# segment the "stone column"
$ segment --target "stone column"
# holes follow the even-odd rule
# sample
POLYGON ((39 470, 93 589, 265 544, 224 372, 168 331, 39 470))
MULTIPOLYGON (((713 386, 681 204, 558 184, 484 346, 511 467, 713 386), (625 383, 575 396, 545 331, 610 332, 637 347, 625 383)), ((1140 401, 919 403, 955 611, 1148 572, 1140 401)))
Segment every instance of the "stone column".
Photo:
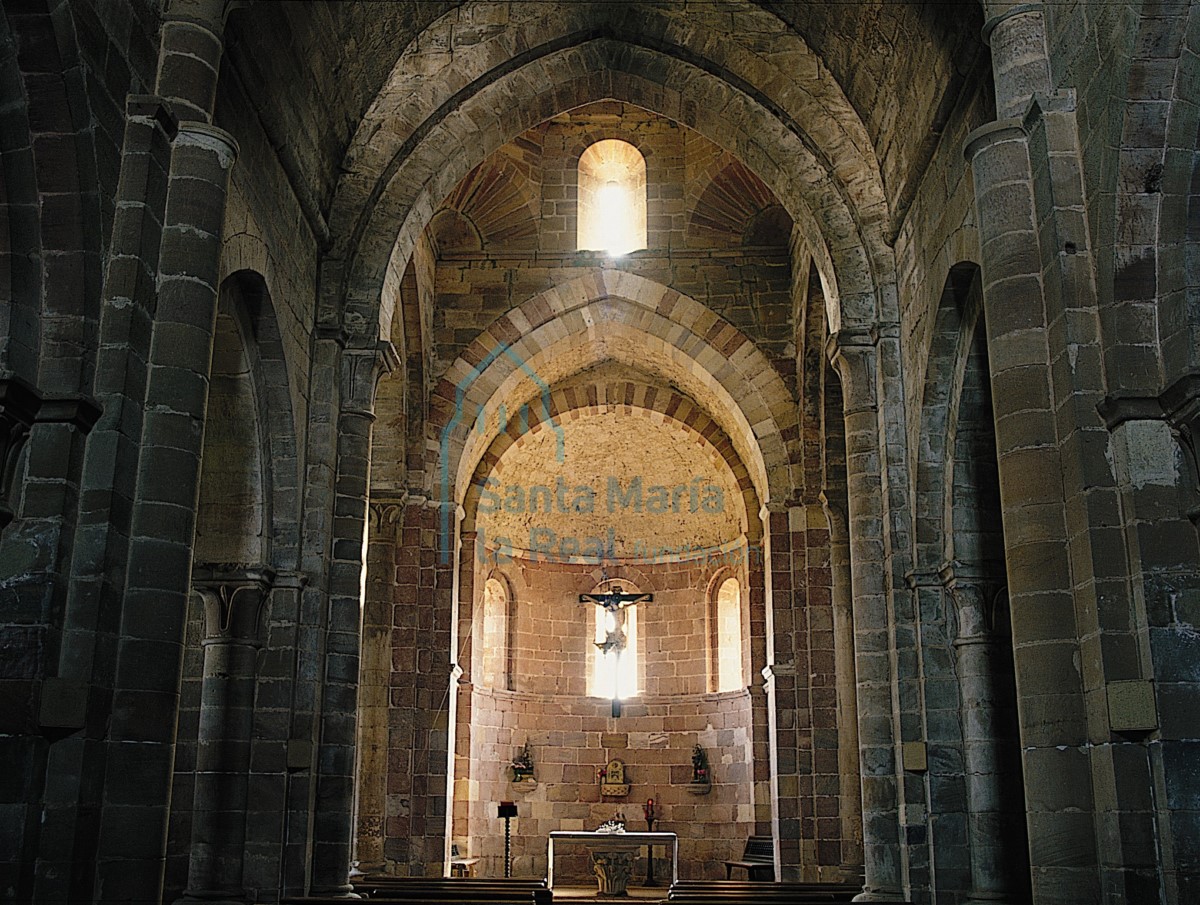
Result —
MULTIPOLYGON (((1076 595, 1083 618, 1097 603, 1075 566, 1084 560, 1087 537, 1068 524, 1069 499, 1063 476, 1080 477, 1079 463, 1067 449, 1080 423, 1071 385, 1054 385, 1052 375, 1062 374, 1061 357, 1068 350, 1052 348, 1053 329, 1043 282, 1043 264, 1028 138, 1021 120, 1009 118, 982 127, 968 136, 964 149, 974 178, 1006 556, 1034 899, 1040 903, 1094 901, 1100 898, 1087 713, 1083 691, 1076 595)), ((997 109, 1007 117, 1025 110, 1032 95, 1048 90, 1048 72, 1037 59, 1045 56, 1042 14, 1038 4, 1006 5, 985 30, 993 45, 993 65, 997 75, 997 109)), ((1070 515, 1085 522, 1089 515, 1078 507, 1070 515)), ((1071 369, 1071 379, 1083 379, 1071 369)))
POLYGON ((1017 0, 991 0, 987 5, 989 17, 983 29, 984 40, 991 48, 998 120, 1021 116, 1035 94, 1045 94, 1052 88, 1046 43, 1044 19, 1040 2, 1021 2, 1017 0))
POLYGON ((391 647, 392 595, 399 521, 403 511, 403 500, 379 498, 372 494, 370 505, 359 695, 359 734, 357 780, 355 871, 365 875, 377 875, 385 871, 384 826, 386 811, 388 756, 389 678, 391 674, 391 647))
MULTIPOLYGON (((774 809, 774 748, 771 741, 773 668, 767 665, 769 661, 766 603, 767 540, 763 531, 752 524, 746 542, 745 590, 748 602, 750 653, 751 743, 752 747, 754 823, 754 835, 773 834, 774 809), (761 675, 765 681, 760 682, 755 678, 761 675)), ((760 511, 763 520, 758 525, 764 524, 766 509, 760 511)))
POLYGON ((887 567, 884 546, 882 483, 875 345, 868 333, 842 331, 830 340, 831 359, 841 378, 846 440, 847 489, 858 714, 858 731, 863 821, 864 891, 854 900, 862 902, 905 902, 896 757, 896 730, 893 717, 893 668, 891 652, 891 616, 884 574, 887 567))
POLYGON ((107 764, 98 863, 102 898, 154 900, 158 895, 164 861, 186 604, 190 579, 202 441, 215 318, 222 228, 229 172, 238 149, 228 132, 200 123, 182 123, 174 144, 159 272, 159 288, 140 441, 142 453, 133 505, 112 712, 109 722, 107 764))
POLYGON ((858 746, 857 697, 854 654, 854 627, 851 586, 852 579, 847 518, 846 513, 822 495, 822 502, 830 528, 830 556, 835 662, 837 689, 839 778, 839 813, 842 824, 841 863, 843 875, 857 877, 862 866, 862 808, 858 746))
MULTIPOLYGON (((450 694, 455 706, 449 723, 453 736, 450 746, 451 755, 450 776, 452 793, 448 802, 449 813, 447 827, 448 841, 451 845, 455 838, 467 838, 470 834, 472 797, 470 793, 474 674, 479 665, 482 652, 475 650, 473 632, 477 617, 476 609, 481 606, 482 595, 476 593, 477 555, 478 532, 464 522, 459 532, 455 598, 456 617, 453 621, 457 631, 451 642, 452 673, 455 665, 462 671, 451 684, 450 694)), ((506 638, 505 645, 506 658, 511 656, 506 638)), ((445 868, 449 873, 448 851, 445 868)))
POLYGON ((967 901, 972 904, 1019 902, 1026 887, 1022 880, 1028 870, 1020 793, 1019 744, 1011 727, 1015 725, 1011 687, 1011 662, 1004 649, 1010 638, 999 621, 1008 618, 1000 582, 963 575, 951 565, 942 569, 941 577, 957 614, 957 630, 954 645, 959 684, 970 847, 971 891, 967 901))
POLYGON ((43 818, 40 829, 34 897, 43 900, 92 900, 95 878, 90 872, 72 870, 72 865, 96 862, 96 821, 82 816, 99 810, 104 782, 105 721, 98 716, 108 711, 116 652, 116 627, 107 615, 119 610, 124 581, 130 511, 137 474, 138 448, 128 438, 140 435, 151 317, 169 167, 176 122, 159 98, 131 95, 127 100, 116 208, 102 296, 93 390, 103 410, 84 450, 62 635, 53 683, 62 702, 74 697, 78 705, 70 721, 75 732, 50 747, 40 805, 43 818), (88 721, 88 711, 99 717, 88 721))
POLYGON ((450 708, 447 685, 457 683, 457 667, 449 667, 453 618, 454 571, 458 568, 453 547, 444 558, 438 547, 446 538, 441 526, 454 523, 454 508, 443 521, 441 507, 454 504, 432 503, 410 495, 403 515, 402 540, 397 549, 392 632, 392 673, 389 746, 389 800, 395 802, 395 810, 389 808, 385 848, 399 875, 412 876, 440 875, 446 842, 450 708))
POLYGON ((271 569, 260 566, 231 570, 222 566, 196 566, 193 571, 193 585, 204 601, 205 615, 204 661, 198 734, 188 886, 180 902, 246 902, 243 880, 243 863, 252 732, 254 715, 257 653, 261 644, 260 619, 273 577, 271 569))
MULTIPOLYGON (((801 709, 797 668, 798 656, 792 593, 792 539, 789 509, 780 504, 770 504, 762 509, 764 554, 763 568, 766 585, 766 642, 768 665, 762 671, 768 706, 768 725, 771 748, 771 790, 773 834, 776 845, 776 878, 795 882, 800 879, 802 816, 805 804, 811 810, 811 760, 801 766, 799 753, 802 724, 811 739, 807 696, 801 709), (810 785, 808 789, 801 788, 805 779, 810 785)), ((811 752, 811 741, 804 752, 811 752)))
POLYGON ((349 879, 353 846, 357 716, 362 624, 364 554, 366 539, 371 434, 375 390, 381 371, 396 366, 396 354, 390 343, 380 343, 370 348, 347 348, 341 356, 341 408, 338 415, 337 464, 328 584, 324 669, 316 777, 316 799, 313 827, 310 890, 313 895, 353 895, 349 879))
POLYGON ((173 113, 182 121, 211 122, 215 102, 217 81, 223 52, 224 16, 238 0, 168 0, 162 25, 156 85, 158 94, 170 103, 173 113))

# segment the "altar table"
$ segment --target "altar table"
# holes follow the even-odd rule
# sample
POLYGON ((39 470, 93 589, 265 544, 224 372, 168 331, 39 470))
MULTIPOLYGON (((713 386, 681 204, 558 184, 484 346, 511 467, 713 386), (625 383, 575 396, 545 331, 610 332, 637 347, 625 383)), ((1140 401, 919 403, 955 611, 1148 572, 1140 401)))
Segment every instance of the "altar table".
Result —
POLYGON ((611 850, 644 845, 649 848, 655 845, 670 845, 672 862, 672 884, 678 880, 679 847, 677 834, 670 832, 643 832, 629 831, 622 833, 603 833, 592 831, 553 831, 549 833, 548 850, 547 887, 554 888, 554 855, 556 842, 580 844, 595 851, 611 850))

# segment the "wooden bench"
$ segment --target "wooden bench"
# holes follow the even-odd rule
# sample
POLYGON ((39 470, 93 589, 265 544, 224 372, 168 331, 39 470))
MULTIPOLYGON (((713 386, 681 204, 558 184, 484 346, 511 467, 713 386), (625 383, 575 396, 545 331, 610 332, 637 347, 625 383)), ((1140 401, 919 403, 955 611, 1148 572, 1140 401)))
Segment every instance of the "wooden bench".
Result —
MULTIPOLYGON (((422 903, 453 905, 550 905, 552 898, 549 890, 491 890, 422 888, 407 890, 371 890, 365 899, 357 900, 396 905, 415 905, 422 903)), ((347 897, 312 896, 281 899, 282 905, 346 905, 347 897)), ((364 890, 359 890, 360 895, 364 895, 364 890)))
POLYGON ((862 890, 862 883, 840 883, 821 881, 790 881, 766 884, 761 881, 688 879, 678 881, 670 886, 668 898, 686 898, 698 895, 705 896, 732 893, 762 893, 769 895, 791 891, 836 892, 850 891, 856 894, 862 890))
MULTIPOLYGON (((354 890, 374 901, 393 902, 464 902, 469 900, 474 903, 515 903, 541 905, 552 901, 544 879, 516 878, 452 878, 420 877, 407 878, 389 877, 364 877, 353 880, 354 890)), ((311 900, 303 900, 303 905, 320 905, 311 900)), ((302 905, 298 899, 296 905, 302 905)))
POLYGON ((764 905, 814 905, 849 902, 861 891, 861 886, 831 883, 790 882, 786 883, 766 883, 759 881, 709 881, 691 880, 674 883, 668 892, 668 901, 682 905, 764 905))
POLYGON ((760 877, 770 880, 774 880, 774 849, 772 836, 749 836, 741 860, 725 860, 726 878, 730 880, 733 868, 742 868, 746 870, 748 879, 753 880, 760 877))
POLYGON ((550 890, 543 890, 539 893, 510 893, 503 895, 469 892, 424 891, 405 894, 401 896, 381 896, 355 900, 342 896, 292 897, 281 899, 282 905, 344 905, 348 902, 357 901, 411 905, 502 905, 551 905, 550 890))

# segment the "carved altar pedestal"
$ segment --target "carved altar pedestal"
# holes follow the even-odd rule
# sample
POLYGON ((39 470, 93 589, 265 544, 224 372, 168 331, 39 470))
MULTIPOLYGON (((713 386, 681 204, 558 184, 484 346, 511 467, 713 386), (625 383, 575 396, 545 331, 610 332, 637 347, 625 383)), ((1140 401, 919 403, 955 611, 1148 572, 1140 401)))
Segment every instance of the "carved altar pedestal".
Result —
POLYGON ((677 834, 669 832, 641 832, 605 833, 590 831, 552 831, 549 835, 547 855, 547 885, 552 890, 554 886, 554 865, 556 844, 579 844, 588 848, 597 878, 600 896, 625 896, 636 858, 642 846, 669 846, 671 858, 671 884, 678 881, 679 848, 677 834))
POLYGON ((627 887, 632 874, 635 860, 640 849, 639 845, 619 845, 615 839, 614 844, 601 848, 592 846, 590 853, 594 872, 597 879, 599 896, 628 896, 627 887))

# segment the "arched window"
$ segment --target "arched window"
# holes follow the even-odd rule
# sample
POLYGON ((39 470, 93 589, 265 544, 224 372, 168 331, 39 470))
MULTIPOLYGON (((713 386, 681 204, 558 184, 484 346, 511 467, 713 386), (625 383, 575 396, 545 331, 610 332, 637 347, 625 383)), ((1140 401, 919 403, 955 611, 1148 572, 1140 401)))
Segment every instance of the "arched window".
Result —
POLYGON ((484 585, 483 606, 482 644, 483 648, 480 681, 481 687, 504 689, 509 688, 508 665, 508 641, 509 597, 505 585, 497 578, 489 578, 484 585))
MULTIPOLYGON (((588 694, 595 697, 614 698, 626 698, 639 694, 638 621, 638 606, 634 604, 612 612, 600 606, 593 606, 591 641, 589 645, 588 661, 591 666, 588 675, 588 694), (595 645, 623 635, 623 645, 618 649, 605 651, 595 645)), ((595 589, 593 594, 602 594, 612 589, 607 581, 595 589)), ((620 582, 618 589, 628 593, 634 590, 625 582, 620 582)))
POLYGON ((599 250, 615 257, 647 246, 646 164, 642 154, 628 142, 608 138, 595 143, 587 148, 580 157, 578 169, 578 207, 577 246, 579 250, 599 250))
POLYGON ((717 679, 716 691, 722 692, 740 689, 745 686, 742 667, 741 604, 739 581, 731 576, 723 582, 718 589, 714 610, 714 639, 717 679))

